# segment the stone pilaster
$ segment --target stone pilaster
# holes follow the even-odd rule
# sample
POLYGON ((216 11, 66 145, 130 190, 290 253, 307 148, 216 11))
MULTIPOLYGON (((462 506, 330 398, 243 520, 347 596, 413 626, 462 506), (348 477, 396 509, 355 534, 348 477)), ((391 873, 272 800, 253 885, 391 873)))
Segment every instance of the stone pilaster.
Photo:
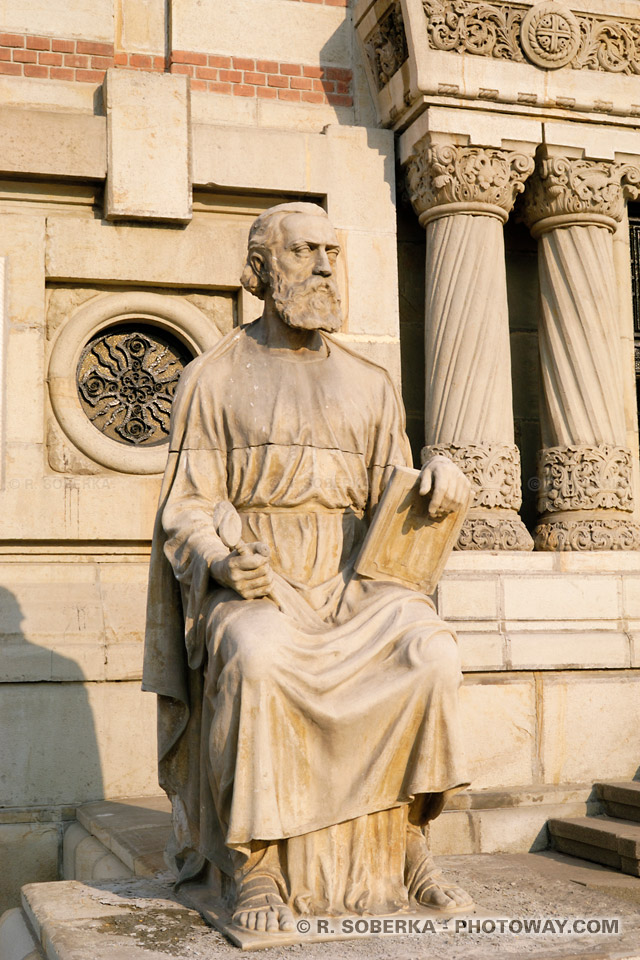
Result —
POLYGON ((425 370, 426 384, 424 461, 437 452, 450 456, 475 485, 476 501, 457 544, 460 549, 531 550, 533 543, 517 512, 521 504, 520 457, 514 441, 510 352, 503 227, 515 200, 535 165, 530 155, 507 150, 432 143, 428 136, 417 143, 406 167, 407 180, 413 204, 427 233, 425 309, 425 370))
POLYGON ((640 527, 633 523, 632 456, 626 442, 617 294, 612 235, 624 212, 625 193, 637 197, 640 169, 626 164, 543 155, 527 190, 524 207, 525 218, 538 242, 541 299, 540 352, 542 379, 542 448, 539 460, 539 524, 536 531, 536 548, 546 550, 603 550, 640 548, 640 527))

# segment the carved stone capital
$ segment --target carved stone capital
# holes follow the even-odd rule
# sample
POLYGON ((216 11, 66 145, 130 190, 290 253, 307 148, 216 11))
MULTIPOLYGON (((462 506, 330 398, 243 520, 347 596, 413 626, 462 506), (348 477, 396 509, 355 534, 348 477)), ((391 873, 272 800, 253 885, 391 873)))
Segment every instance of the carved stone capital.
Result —
POLYGON ((540 514, 571 510, 585 510, 614 509, 629 512, 633 510, 632 473, 632 453, 624 447, 602 444, 597 446, 586 445, 558 446, 542 450, 539 460, 539 474, 541 486, 538 498, 538 507, 540 514))
POLYGON ((541 523, 536 529, 535 546, 536 550, 557 551, 640 550, 640 526, 625 517, 617 518, 590 518, 586 517, 569 520, 551 520, 541 523))
POLYGON ((426 446, 422 450, 422 463, 436 455, 444 455, 450 458, 473 484, 475 489, 474 507, 497 507, 518 510, 521 504, 521 479, 519 450, 514 444, 492 443, 459 445, 444 443, 426 446))
POLYGON ((533 546, 533 541, 526 528, 518 516, 508 517, 493 517, 488 516, 468 518, 464 523, 455 550, 499 550, 530 551, 533 546))
POLYGON ((523 205, 524 219, 535 234, 556 226, 568 226, 574 219, 577 224, 590 221, 609 227, 613 232, 616 223, 622 219, 626 199, 636 199, 640 194, 640 166, 609 161, 596 161, 561 157, 547 157, 539 161, 535 174, 528 183, 523 205), (562 218, 545 225, 552 218, 562 218))
POLYGON ((406 175, 410 197, 423 225, 431 219, 453 212, 450 205, 455 205, 460 213, 488 213, 506 220, 518 194, 523 192, 525 181, 534 170, 534 160, 526 154, 507 150, 450 144, 432 144, 428 136, 416 144, 414 151, 406 166, 406 175))

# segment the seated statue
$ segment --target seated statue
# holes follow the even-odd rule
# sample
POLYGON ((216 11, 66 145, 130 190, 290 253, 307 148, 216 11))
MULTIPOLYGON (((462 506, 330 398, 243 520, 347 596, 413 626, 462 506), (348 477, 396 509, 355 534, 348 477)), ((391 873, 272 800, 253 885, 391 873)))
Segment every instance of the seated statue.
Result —
MULTIPOLYGON (((390 914, 417 904, 454 912, 471 906, 468 894, 439 876, 427 846, 427 827, 451 794, 467 785, 459 728, 458 699, 461 671, 456 637, 426 596, 396 583, 362 578, 352 569, 372 516, 394 466, 412 465, 401 402, 387 373, 331 336, 342 324, 334 268, 341 249, 326 213, 314 203, 288 203, 262 212, 251 228, 242 285, 265 302, 262 318, 229 334, 185 369, 174 401, 169 455, 154 532, 143 687, 158 694, 160 783, 173 802, 173 835, 169 849, 180 883, 197 878, 228 898, 234 922, 252 931, 292 930, 295 915, 390 914)), ((451 461, 439 455, 424 465, 419 480, 433 518, 461 507, 468 495, 469 483, 451 461)))

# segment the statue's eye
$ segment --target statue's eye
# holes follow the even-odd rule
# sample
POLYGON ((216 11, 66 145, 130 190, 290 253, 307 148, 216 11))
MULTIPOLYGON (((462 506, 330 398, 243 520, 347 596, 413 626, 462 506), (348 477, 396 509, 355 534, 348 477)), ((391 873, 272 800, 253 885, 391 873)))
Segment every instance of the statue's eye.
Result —
POLYGON ((305 256, 310 252, 310 248, 308 244, 299 244, 294 249, 294 253, 299 256, 305 256))
POLYGON ((338 248, 331 248, 327 250, 327 256, 329 260, 333 263, 337 260, 339 253, 340 252, 338 248))

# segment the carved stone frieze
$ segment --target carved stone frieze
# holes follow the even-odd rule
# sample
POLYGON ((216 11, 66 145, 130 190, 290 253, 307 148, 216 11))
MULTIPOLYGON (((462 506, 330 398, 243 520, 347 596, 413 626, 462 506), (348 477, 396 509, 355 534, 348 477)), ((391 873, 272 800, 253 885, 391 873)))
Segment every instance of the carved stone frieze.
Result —
POLYGON ((408 51, 401 5, 399 0, 389 8, 389 9, 366 39, 365 46, 376 82, 379 90, 383 88, 395 73, 408 58, 408 51))
POLYGON ((570 64, 573 69, 584 69, 632 75, 640 74, 640 20, 613 18, 572 11, 561 2, 542 2, 532 6, 500 0, 484 3, 477 0, 423 0, 429 43, 433 49, 522 62, 526 59, 542 68, 553 69, 570 64))
POLYGON ((414 154, 407 164, 406 173, 411 200, 417 212, 422 213, 436 206, 454 203, 479 203, 501 208, 507 213, 512 209, 516 196, 524 190, 524 183, 534 170, 534 160, 527 154, 498 149, 453 145, 433 145, 424 140, 416 144, 414 154))
POLYGON ((442 455, 449 457, 473 484, 475 491, 474 507, 498 507, 518 510, 521 504, 521 479, 519 450, 515 445, 504 443, 491 443, 459 445, 443 443, 424 447, 422 451, 423 464, 433 456, 442 455))
POLYGON ((577 518, 573 520, 553 520, 541 523, 536 529, 535 546, 536 550, 556 551, 640 550, 640 526, 625 518, 577 518))
POLYGON ((609 161, 595 161, 562 157, 548 157, 540 160, 536 173, 529 181, 523 207, 524 218, 530 225, 550 217, 578 214, 605 216, 619 222, 622 218, 625 206, 625 199, 637 199, 640 194, 640 166, 609 161))
POLYGON ((538 500, 539 513, 573 510, 615 509, 625 511, 633 511, 632 474, 632 459, 630 450, 621 447, 603 444, 598 446, 582 445, 550 447, 542 451, 540 457, 540 475, 541 487, 538 500))
POLYGON ((469 518, 464 522, 455 550, 505 550, 528 551, 532 550, 533 542, 528 532, 519 517, 491 517, 469 518))

